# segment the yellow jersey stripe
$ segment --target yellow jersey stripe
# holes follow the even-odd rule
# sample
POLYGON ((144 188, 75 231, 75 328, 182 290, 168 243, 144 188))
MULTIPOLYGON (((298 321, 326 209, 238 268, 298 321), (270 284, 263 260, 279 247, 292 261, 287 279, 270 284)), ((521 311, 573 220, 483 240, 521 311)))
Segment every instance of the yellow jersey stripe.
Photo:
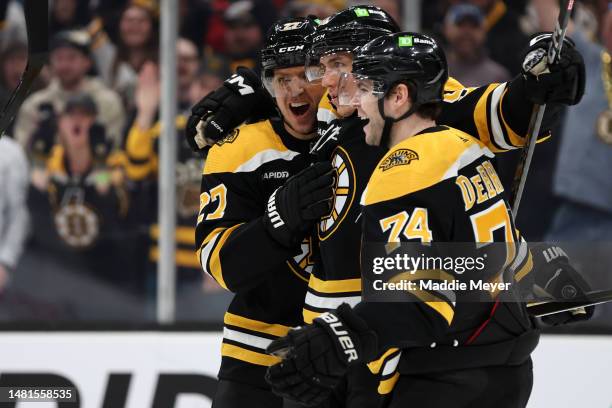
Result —
POLYGON ((486 145, 490 147, 493 152, 497 152, 506 151, 492 144, 490 137, 490 133, 487 121, 488 115, 488 106, 487 102, 489 95, 498 86, 495 84, 491 84, 486 89, 478 101, 474 110, 474 122, 476 126, 479 140, 486 145))
POLYGON ((400 376, 398 372, 395 372, 392 377, 388 379, 380 381, 377 390, 379 394, 384 395, 391 393, 400 376))
POLYGON ((309 309, 304 308, 302 313, 304 322, 308 324, 311 324, 315 318, 319 317, 321 314, 320 312, 316 312, 308 310, 309 309))
POLYGON ((222 356, 234 358, 243 361, 253 364, 263 366, 270 366, 278 363, 282 360, 280 358, 262 353, 255 352, 250 350, 239 347, 231 344, 223 343, 221 353, 222 356))
POLYGON ((528 273, 532 271, 533 267, 533 260, 531 252, 529 252, 527 261, 523 267, 515 274, 515 280, 518 282, 524 278, 528 273))
POLYGON ((291 327, 278 324, 273 324, 248 318, 227 312, 226 311, 224 318, 224 324, 230 325, 247 329, 252 331, 264 333, 280 337, 285 336, 291 328, 291 327))
MULTIPOLYGON (((176 249, 175 254, 175 261, 177 266, 191 268, 200 269, 200 265, 198 261, 198 257, 194 251, 182 249, 176 249)), ((157 262, 159 259, 159 248, 156 246, 152 246, 149 251, 149 259, 153 262, 157 262)))
POLYGON ((324 281, 318 278, 311 274, 309 282, 309 287, 318 292, 325 293, 332 293, 355 292, 361 292, 361 280, 360 278, 337 280, 324 281))
POLYGON ((424 303, 440 314, 447 322, 450 327, 451 324, 454 317, 454 310, 450 304, 446 302, 442 301, 426 301, 424 303))
POLYGON ((508 124, 505 119, 503 113, 503 109, 501 109, 503 102, 504 96, 508 93, 508 88, 506 88, 503 93, 500 101, 498 113, 501 118, 502 124, 504 127, 512 145, 515 147, 521 147, 525 145, 525 137, 521 137, 515 132, 513 130, 508 124))
POLYGON ((222 265, 220 257, 220 252, 222 248, 232 232, 242 224, 241 223, 227 229, 223 232, 217 241, 211 253, 210 258, 208 262, 210 272, 213 277, 223 288, 228 289, 223 277, 222 265))
MULTIPOLYGON (((177 226, 175 230, 176 238, 177 243, 191 245, 195 246, 195 229, 192 227, 181 226, 177 226)), ((152 239, 157 240, 159 239, 160 233, 159 225, 153 225, 150 229, 150 235, 152 239)))
POLYGON ((383 366, 387 359, 400 350, 397 348, 390 348, 382 355, 376 360, 369 363, 367 365, 370 371, 374 374, 379 374, 383 366))
POLYGON ((298 153, 288 150, 280 138, 273 129, 270 121, 263 121, 252 124, 244 125, 237 129, 238 133, 234 140, 226 142, 221 145, 213 145, 210 150, 203 170, 204 174, 210 174, 228 172, 234 173, 238 171, 251 171, 257 168, 262 164, 277 159, 282 159, 289 160, 298 153))

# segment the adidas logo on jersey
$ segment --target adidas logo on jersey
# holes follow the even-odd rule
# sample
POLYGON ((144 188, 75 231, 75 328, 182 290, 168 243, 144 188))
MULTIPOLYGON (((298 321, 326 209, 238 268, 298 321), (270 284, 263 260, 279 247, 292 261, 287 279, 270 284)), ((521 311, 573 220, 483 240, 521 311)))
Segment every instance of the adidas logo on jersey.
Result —
POLYGON ((266 173, 265 172, 262 178, 265 180, 270 179, 281 179, 288 178, 289 176, 289 172, 287 171, 270 171, 266 173))
POLYGON ((318 318, 324 321, 331 328, 332 332, 336 335, 339 342, 344 352, 347 356, 347 362, 356 361, 359 357, 352 339, 349 335, 348 331, 344 327, 342 323, 338 317, 332 313, 326 312, 319 316, 318 318))
POLYGON ((270 196, 268 200, 267 209, 267 215, 273 227, 277 228, 285 224, 281 217, 276 208, 275 200, 277 189, 270 196))

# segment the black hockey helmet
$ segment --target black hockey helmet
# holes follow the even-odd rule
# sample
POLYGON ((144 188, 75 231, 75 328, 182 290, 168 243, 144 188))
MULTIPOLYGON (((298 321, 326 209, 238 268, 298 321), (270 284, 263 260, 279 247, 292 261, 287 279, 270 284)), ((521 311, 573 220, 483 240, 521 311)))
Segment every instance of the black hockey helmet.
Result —
POLYGON ((407 32, 401 32, 380 37, 354 51, 352 74, 342 74, 339 86, 339 101, 341 105, 349 105, 363 94, 369 93, 377 97, 380 114, 385 120, 385 127, 383 131, 383 141, 387 138, 393 123, 408 117, 425 104, 442 103, 444 86, 448 78, 448 70, 445 54, 433 38, 422 34, 407 32), (397 118, 386 117, 384 110, 384 98, 393 87, 400 82, 406 83, 409 87, 412 106, 406 113, 397 118))
POLYGON ((312 16, 302 18, 290 18, 281 20, 273 25, 267 33, 265 46, 260 52, 260 60, 262 76, 262 82, 271 94, 274 95, 271 86, 271 80, 274 74, 274 70, 278 68, 285 68, 297 66, 304 66, 306 55, 311 45, 310 41, 317 25, 319 20, 312 16))
POLYGON ((385 94, 396 83, 402 81, 410 83, 413 88, 411 98, 413 103, 416 107, 428 103, 438 103, 443 101, 443 90, 448 77, 448 69, 445 54, 433 38, 420 34, 408 32, 402 32, 379 37, 355 51, 352 71, 355 77, 366 77, 377 82, 385 94))
POLYGON ((324 55, 339 52, 351 52, 378 37, 399 31, 399 27, 390 15, 379 7, 368 5, 350 7, 335 14, 321 21, 312 39, 312 44, 308 52, 306 65, 308 78, 312 81, 322 78, 322 74, 318 72, 319 64, 319 58, 324 55))

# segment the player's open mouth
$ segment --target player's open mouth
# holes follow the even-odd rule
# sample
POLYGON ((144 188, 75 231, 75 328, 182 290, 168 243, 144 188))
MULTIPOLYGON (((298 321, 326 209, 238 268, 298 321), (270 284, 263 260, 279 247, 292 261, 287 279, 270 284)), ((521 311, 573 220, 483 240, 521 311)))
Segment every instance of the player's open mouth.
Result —
POLYGON ((300 102, 298 103, 290 103, 289 107, 290 107, 291 112, 296 116, 302 116, 308 112, 310 106, 311 105, 305 102, 300 102))

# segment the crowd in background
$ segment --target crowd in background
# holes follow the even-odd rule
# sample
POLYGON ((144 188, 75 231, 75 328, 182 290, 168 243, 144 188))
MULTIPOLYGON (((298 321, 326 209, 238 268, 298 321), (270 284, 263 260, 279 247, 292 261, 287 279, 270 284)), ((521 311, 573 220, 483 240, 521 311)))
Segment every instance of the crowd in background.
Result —
MULTIPOLYGON (((49 62, 7 133, 0 143, 0 320, 153 320, 159 231, 157 224, 157 184, 160 92, 159 63, 159 5, 153 0, 51 0, 49 32, 50 49, 49 62)), ((218 321, 230 297, 201 273, 194 246, 194 227, 199 206, 200 176, 204 159, 190 150, 182 134, 190 106, 219 85, 240 65, 257 69, 257 56, 269 26, 280 17, 315 15, 322 19, 347 6, 366 3, 378 5, 393 15, 404 30, 412 29, 404 19, 408 0, 177 0, 180 23, 177 51, 178 134, 177 195, 177 316, 179 320, 218 321)), ((549 141, 539 146, 517 223, 528 240, 605 241, 612 233, 612 187, 609 169, 612 163, 612 124, 598 116, 610 109, 606 81, 612 73, 605 51, 612 46, 612 15, 605 0, 586 0, 578 3, 570 33, 587 64, 587 90, 583 102, 566 113, 549 141)), ((420 30, 438 37, 447 52, 450 74, 468 87, 509 80, 520 73, 523 52, 532 33, 552 30, 558 10, 557 0, 441 0, 420 2, 420 30)), ((3 106, 19 80, 27 59, 27 42, 20 1, 0 0, 0 102, 3 106)), ((504 179, 510 179, 518 156, 509 153, 499 160, 504 179)))

